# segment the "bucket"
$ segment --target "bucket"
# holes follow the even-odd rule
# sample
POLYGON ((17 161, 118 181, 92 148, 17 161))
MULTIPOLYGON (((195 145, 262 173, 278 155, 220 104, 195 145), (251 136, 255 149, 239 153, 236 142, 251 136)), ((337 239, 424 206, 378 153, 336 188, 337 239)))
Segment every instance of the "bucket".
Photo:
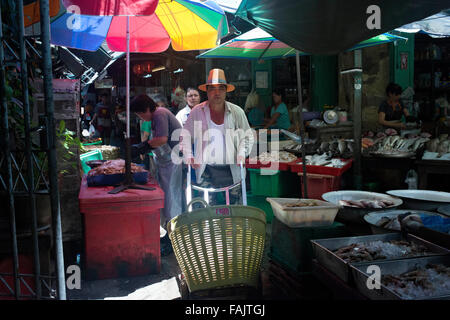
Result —
POLYGON ((340 111, 338 112, 339 122, 347 122, 347 112, 345 111, 340 111))

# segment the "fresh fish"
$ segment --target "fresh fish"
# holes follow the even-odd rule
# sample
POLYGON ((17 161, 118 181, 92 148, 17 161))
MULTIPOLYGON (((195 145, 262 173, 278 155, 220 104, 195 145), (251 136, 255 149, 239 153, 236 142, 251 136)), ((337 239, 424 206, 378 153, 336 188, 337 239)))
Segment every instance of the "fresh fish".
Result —
POLYGON ((353 142, 347 142, 347 146, 350 152, 353 153, 354 151, 354 147, 353 142))
POLYGON ((398 139, 394 142, 393 147, 395 149, 399 149, 401 144, 405 141, 404 139, 400 138, 398 139))
POLYGON ((398 144, 397 149, 401 150, 405 150, 404 149, 407 143, 407 139, 402 139, 402 141, 398 144))
POLYGON ((433 139, 427 143, 427 150, 431 152, 437 152, 437 149, 439 144, 439 140, 440 139, 437 138, 433 139))
POLYGON ((400 136, 394 136, 391 141, 390 143, 390 147, 391 147, 393 148, 396 143, 400 138, 400 136))
POLYGON ((404 150, 408 150, 413 146, 417 139, 418 138, 414 138, 410 139, 407 139, 407 140, 404 147, 403 148, 404 150))
POLYGON ((441 142, 438 147, 437 152, 438 152, 438 156, 436 157, 440 158, 443 155, 448 152, 449 146, 449 142, 450 141, 446 140, 442 142, 441 142))
POLYGON ((426 138, 419 138, 414 144, 412 150, 415 152, 426 142, 430 140, 426 138))
POLYGON ((333 152, 333 151, 337 151, 338 149, 338 141, 334 140, 336 141, 332 141, 329 146, 329 150, 333 152))
POLYGON ((390 136, 386 138, 382 144, 382 148, 385 149, 389 146, 390 146, 392 138, 394 137, 392 136, 390 136))
POLYGON ((329 142, 323 141, 325 142, 322 142, 319 148, 321 154, 322 153, 326 153, 324 152, 328 151, 329 146, 329 142))
POLYGON ((341 154, 343 154, 345 151, 347 147, 347 145, 345 141, 341 140, 339 140, 338 143, 338 149, 341 154))

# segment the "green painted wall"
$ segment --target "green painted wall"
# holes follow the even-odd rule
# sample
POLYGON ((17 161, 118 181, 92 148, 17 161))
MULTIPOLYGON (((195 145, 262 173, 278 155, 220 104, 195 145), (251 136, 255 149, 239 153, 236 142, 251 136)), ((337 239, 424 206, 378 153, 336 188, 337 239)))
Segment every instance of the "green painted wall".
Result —
POLYGON ((392 32, 392 33, 409 39, 406 41, 401 40, 394 44, 395 43, 390 44, 390 81, 394 82, 400 85, 404 91, 408 86, 414 87, 414 34, 403 33, 399 32, 392 32), (401 68, 401 58, 402 54, 407 54, 408 61, 406 70, 401 68))
POLYGON ((331 56, 312 55, 310 67, 311 67, 311 102, 312 110, 317 111, 322 111, 323 105, 337 105, 338 97, 338 81, 337 77, 338 73, 338 59, 337 55, 331 56))

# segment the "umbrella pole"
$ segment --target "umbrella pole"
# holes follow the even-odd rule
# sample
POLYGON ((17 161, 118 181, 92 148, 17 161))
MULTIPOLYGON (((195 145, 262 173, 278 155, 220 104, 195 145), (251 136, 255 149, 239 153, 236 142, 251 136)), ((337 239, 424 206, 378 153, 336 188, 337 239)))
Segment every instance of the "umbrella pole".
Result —
POLYGON ((126 126, 125 149, 125 178, 123 183, 119 186, 108 192, 110 194, 116 194, 131 188, 131 189, 152 190, 156 188, 136 185, 132 176, 131 169, 131 148, 130 125, 130 98, 129 94, 130 90, 130 55, 129 40, 130 36, 129 31, 129 16, 127 16, 126 33, 126 126))
POLYGON ((126 144, 125 175, 125 184, 132 184, 133 182, 131 171, 131 164, 130 131, 130 99, 129 95, 130 91, 130 53, 129 42, 130 38, 129 29, 129 16, 127 16, 126 33, 126 140, 126 144))
MULTIPOLYGON (((354 153, 354 182, 356 191, 362 189, 361 161, 361 111, 362 79, 362 72, 356 72, 354 76, 354 100, 353 119, 355 148, 354 153)), ((354 51, 354 59, 355 69, 362 69, 362 53, 360 49, 354 51)))
POLYGON ((303 194, 303 198, 308 198, 307 187, 307 182, 306 159, 305 145, 304 134, 304 127, 302 109, 302 91, 301 78, 300 63, 299 52, 300 51, 296 50, 296 64, 297 82, 298 90, 297 88, 298 96, 298 103, 299 109, 298 113, 299 123, 300 134, 302 145, 302 152, 303 174, 303 183, 304 189, 303 194))

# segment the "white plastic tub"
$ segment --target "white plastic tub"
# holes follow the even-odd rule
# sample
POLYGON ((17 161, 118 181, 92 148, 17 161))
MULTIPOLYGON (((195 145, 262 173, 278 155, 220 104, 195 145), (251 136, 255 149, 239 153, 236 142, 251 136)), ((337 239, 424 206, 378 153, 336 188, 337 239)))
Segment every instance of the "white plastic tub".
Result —
POLYGON ((274 214, 277 218, 279 220, 290 227, 310 227, 327 226, 332 224, 340 207, 337 205, 325 201, 313 199, 285 198, 265 198, 271 204, 274 214), (297 202, 302 201, 315 201, 319 206, 297 207, 287 207, 284 205, 297 202))

